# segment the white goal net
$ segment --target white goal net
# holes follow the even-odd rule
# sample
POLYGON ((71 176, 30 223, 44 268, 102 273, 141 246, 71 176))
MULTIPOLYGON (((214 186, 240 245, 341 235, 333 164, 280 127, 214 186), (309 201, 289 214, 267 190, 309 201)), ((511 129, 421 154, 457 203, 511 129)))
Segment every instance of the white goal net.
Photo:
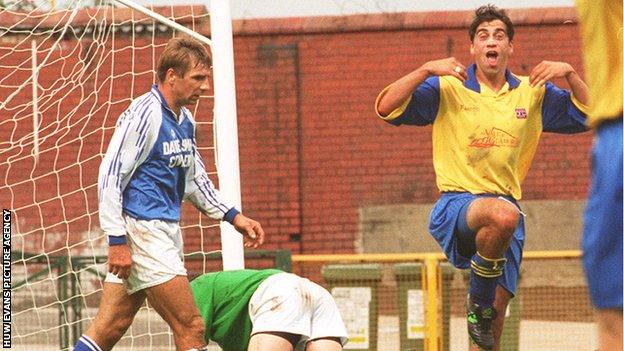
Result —
MULTIPOLYGON (((155 66, 158 56, 168 39, 180 35, 179 31, 139 12, 118 4, 68 3, 19 0, 0 0, 0 179, 0 204, 12 212, 12 347, 16 350, 70 350, 95 314, 101 293, 101 278, 106 269, 107 243, 98 223, 97 182, 98 168, 120 114, 134 98, 148 91, 156 79, 155 66)), ((219 261, 208 259, 203 253, 220 250, 219 224, 201 217, 195 209, 184 207, 182 221, 189 273, 222 268, 219 261)), ((172 337, 164 322, 150 308, 143 308, 115 350, 168 350, 174 348, 172 337)), ((197 140, 211 178, 217 183, 214 139, 213 96, 204 96, 193 110, 198 125, 197 140)), ((152 8, 154 12, 196 32, 208 35, 210 26, 208 12, 204 6, 152 8)))

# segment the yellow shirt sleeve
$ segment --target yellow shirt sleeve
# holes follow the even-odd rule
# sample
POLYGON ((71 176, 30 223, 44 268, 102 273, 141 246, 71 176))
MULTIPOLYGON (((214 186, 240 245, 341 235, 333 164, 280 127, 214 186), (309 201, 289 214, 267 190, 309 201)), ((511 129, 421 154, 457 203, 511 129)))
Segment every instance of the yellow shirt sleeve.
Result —
POLYGON ((375 101, 375 111, 378 117, 386 121, 390 121, 397 118, 404 112, 412 98, 411 95, 407 98, 403 104, 394 110, 386 116, 381 115, 379 111, 379 104, 381 99, 387 92, 392 85, 392 84, 383 89, 378 95, 375 101))
POLYGON ((623 109, 623 103, 622 96, 623 92, 622 55, 623 48, 622 44, 623 34, 622 30, 623 22, 622 15, 623 5, 621 0, 576 0, 578 18, 582 43, 585 78, 588 85, 590 94, 589 99, 588 124, 592 128, 607 120, 621 118, 623 109))

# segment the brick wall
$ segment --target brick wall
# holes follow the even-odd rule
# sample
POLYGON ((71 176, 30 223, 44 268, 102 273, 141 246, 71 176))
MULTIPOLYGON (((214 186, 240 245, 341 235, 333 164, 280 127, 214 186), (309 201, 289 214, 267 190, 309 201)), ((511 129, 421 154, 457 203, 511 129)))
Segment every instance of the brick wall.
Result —
MULTIPOLYGON (((244 205, 249 213, 261 219, 272 236, 271 245, 285 246, 305 252, 353 252, 359 217, 358 209, 364 206, 406 203, 431 203, 437 196, 431 160, 430 128, 406 127, 396 128, 376 119, 373 109, 374 98, 383 87, 428 60, 453 56, 465 63, 470 62, 466 29, 472 14, 462 12, 441 14, 409 14, 393 16, 356 16, 345 19, 332 18, 288 20, 267 20, 241 24, 235 44, 243 192, 244 205), (288 234, 301 233, 301 246, 286 245, 288 234)), ((586 134, 571 136, 544 134, 532 168, 524 184, 524 199, 580 199, 585 198, 589 175, 587 154, 592 135, 586 134)), ((517 27, 511 69, 517 74, 528 75, 532 67, 544 59, 567 61, 582 72, 576 25, 562 22, 575 17, 571 9, 512 11, 517 27)))
MULTIPOLYGON (((450 12, 238 21, 234 23, 234 38, 243 208, 248 215, 261 221, 269 236, 266 248, 290 248, 296 253, 346 253, 355 251, 354 241, 359 231, 359 209, 366 206, 407 203, 432 203, 437 196, 431 159, 430 127, 393 127, 375 118, 373 100, 383 87, 428 60, 454 56, 466 64, 470 62, 467 29, 471 12, 450 12)), ((585 197, 589 178, 588 152, 591 141, 591 133, 572 136, 544 135, 523 189, 525 199, 581 199, 585 197)), ((525 75, 542 59, 567 61, 582 73, 579 42, 573 9, 514 10, 510 13, 517 26, 511 68, 516 74, 525 75)), ((69 210, 76 202, 76 226, 98 227, 94 204, 97 158, 82 159, 73 152, 74 164, 89 163, 89 167, 73 167, 86 170, 71 177, 91 186, 67 199, 55 188, 69 186, 67 178, 50 180, 51 202, 45 212, 46 222, 67 221, 69 210)), ((77 147, 97 155, 107 143, 114 117, 127 101, 123 101, 93 115, 88 125, 108 127, 106 135, 95 135, 93 144, 77 142, 77 147)), ((34 166, 25 159, 18 163, 3 162, 14 154, 24 154, 28 149, 14 149, 0 153, 0 176, 10 185, 31 174, 34 166)), ((7 186, 2 187, 2 203, 22 208, 22 216, 40 217, 41 210, 28 204, 33 198, 27 195, 37 183, 29 181, 10 187, 20 195, 7 195, 7 186)), ((2 115, 0 141, 15 140, 29 120, 21 117, 13 121, 2 115)), ((192 249, 200 246, 198 232, 195 227, 186 232, 186 244, 192 249)), ((152 75, 145 71, 133 88, 138 91, 148 86, 152 75)), ((218 236, 210 235, 204 239, 205 248, 218 248, 218 236)), ((61 223, 59 230, 71 241, 74 228, 61 223)), ((203 125, 199 130, 205 144, 212 131, 203 125)), ((118 52, 116 60, 127 61, 132 51, 118 52)), ((151 64, 153 51, 143 51, 150 59, 138 64, 151 64)), ((187 207, 184 214, 193 220, 198 217, 187 207)), ((0 99, 11 93, 0 85, 0 99)), ((57 164, 65 153, 55 151, 57 164)), ((62 127, 68 136, 78 132, 62 127)), ((53 229, 38 229, 40 235, 53 229)), ((197 114, 209 109, 201 105, 197 114)), ((107 106, 106 102, 99 101, 95 106, 107 106)), ((123 46, 121 34, 116 45, 123 46)), ((59 106, 62 115, 68 106, 59 106)), ((198 30, 206 32, 205 22, 198 30)), ((117 89, 129 89, 125 83, 117 89)), ((39 185, 38 195, 45 193, 39 185)), ((29 99, 28 92, 20 99, 29 99)), ((167 39, 156 37, 159 43, 167 39)))

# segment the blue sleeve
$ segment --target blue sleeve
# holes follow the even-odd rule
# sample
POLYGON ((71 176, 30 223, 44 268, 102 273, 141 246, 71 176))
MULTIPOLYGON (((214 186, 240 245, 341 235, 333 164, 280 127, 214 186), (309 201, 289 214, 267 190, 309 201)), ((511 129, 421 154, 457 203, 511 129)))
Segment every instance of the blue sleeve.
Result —
POLYGON ((422 126, 432 124, 438 112, 440 97, 440 84, 439 77, 433 76, 428 78, 415 89, 411 96, 411 99, 404 111, 397 118, 387 121, 394 125, 401 125, 401 124, 422 126))
POLYGON ((586 115, 573 103, 571 93, 566 90, 560 89, 550 82, 545 83, 545 91, 542 106, 542 128, 544 132, 551 132, 568 134, 582 132, 587 130, 586 123, 586 115))

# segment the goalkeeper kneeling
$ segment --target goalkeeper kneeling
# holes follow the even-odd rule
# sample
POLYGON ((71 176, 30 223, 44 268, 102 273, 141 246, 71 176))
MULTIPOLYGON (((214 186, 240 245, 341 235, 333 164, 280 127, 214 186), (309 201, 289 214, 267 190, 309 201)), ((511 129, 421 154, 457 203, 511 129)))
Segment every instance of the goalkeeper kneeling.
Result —
POLYGON ((299 276, 273 269, 263 270, 243 270, 216 272, 201 275, 191 282, 192 293, 205 323, 205 341, 213 340, 225 351, 244 351, 293 350, 300 344, 304 344, 306 351, 322 350, 327 351, 341 350, 347 341, 347 332, 335 302, 329 292, 319 285, 299 276))

